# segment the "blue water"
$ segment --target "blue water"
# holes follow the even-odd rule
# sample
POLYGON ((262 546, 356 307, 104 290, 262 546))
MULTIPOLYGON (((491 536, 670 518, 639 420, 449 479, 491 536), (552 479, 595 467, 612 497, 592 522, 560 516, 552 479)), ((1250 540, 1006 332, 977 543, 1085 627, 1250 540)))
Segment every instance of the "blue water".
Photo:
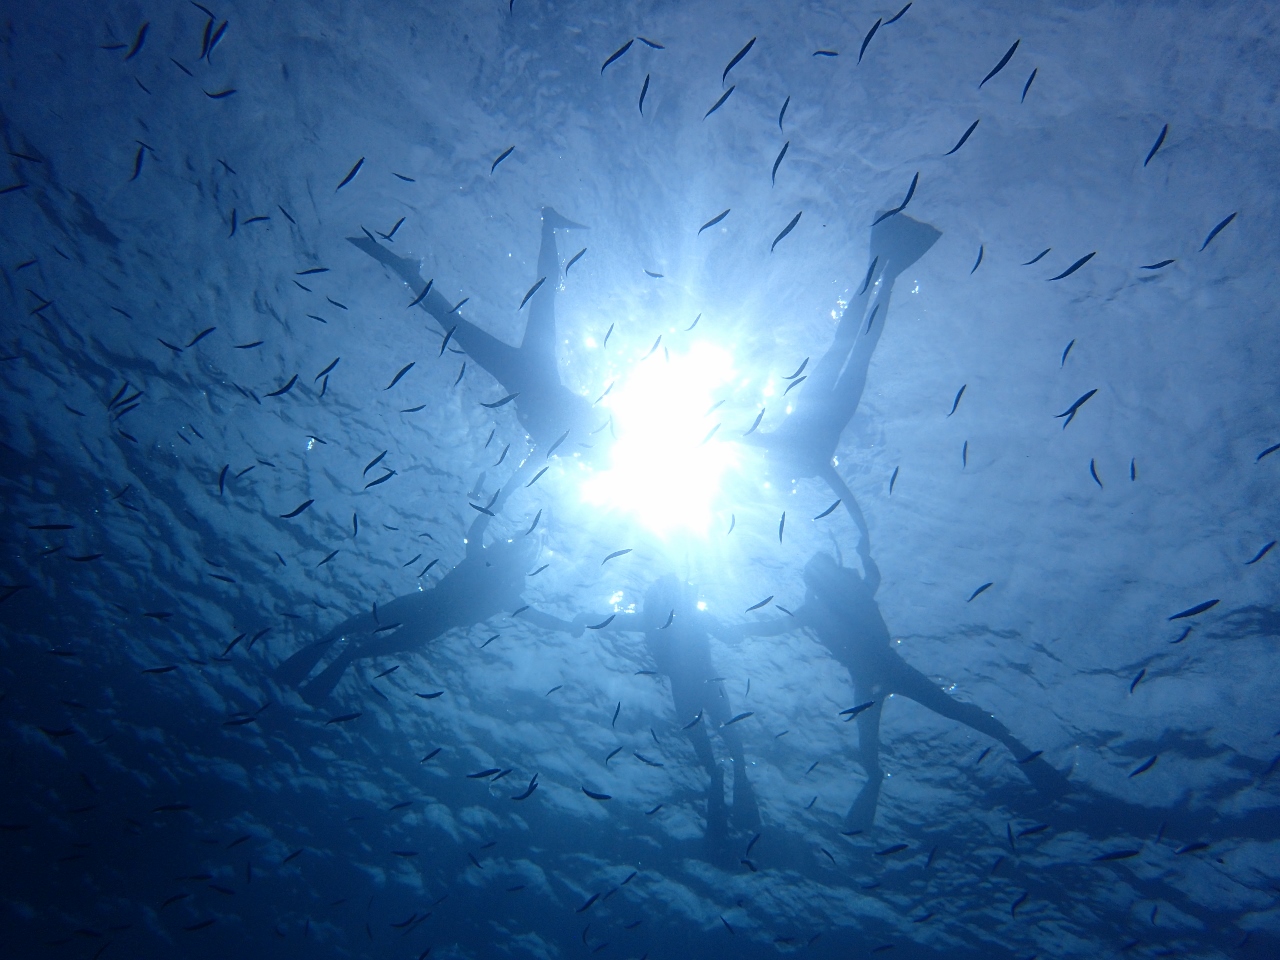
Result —
POLYGON ((596 3, 94 5, 56 2, 3 8, 0 211, 3 540, 0 574, 0 954, 6 957, 1106 957, 1280 956, 1277 671, 1280 450, 1276 186, 1280 16, 1265 4, 913 3, 906 9, 808 3, 596 3), (840 440, 814 464, 777 455, 778 438, 818 407, 822 359, 844 331, 867 369, 856 411, 816 420, 840 440), (894 281, 879 260, 871 223, 911 193, 901 213, 942 233, 894 281), (487 369, 482 332, 512 346, 554 309, 536 384, 508 388, 487 369), (835 590, 821 621, 805 565, 820 552, 881 585, 867 604, 835 590), (865 824, 847 818, 867 782, 866 718, 843 719, 874 698, 884 787, 865 824), (433 639, 386 620, 449 595, 452 626, 433 639), (871 683, 889 659, 931 691, 943 713, 871 683), (332 652, 369 644, 327 696, 315 679, 332 652), (556 229, 553 270, 539 269, 545 207, 590 229, 556 229), (847 652, 875 618, 891 637, 874 664, 847 652), (1016 747, 956 721, 950 703, 992 715, 1016 747), (328 638, 309 683, 280 670, 289 658, 328 638), (428 281, 453 315, 408 307, 428 281), (349 239, 404 257, 411 282, 349 239), (553 452, 568 397, 585 412, 553 452), (538 421, 547 376, 563 385, 552 414, 538 421))

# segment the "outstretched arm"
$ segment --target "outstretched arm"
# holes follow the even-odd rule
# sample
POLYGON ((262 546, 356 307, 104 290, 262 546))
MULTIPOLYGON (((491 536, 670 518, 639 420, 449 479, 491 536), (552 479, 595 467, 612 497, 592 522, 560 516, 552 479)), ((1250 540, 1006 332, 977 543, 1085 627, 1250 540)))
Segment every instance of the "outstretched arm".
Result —
POLYGON ((716 624, 712 630, 713 635, 724 642, 737 643, 749 636, 776 636, 801 629, 803 625, 797 617, 787 617, 773 620, 726 625, 716 624))
POLYGON ((520 614, 520 619, 525 620, 534 625, 547 630, 553 630, 565 632, 577 637, 582 634, 586 619, 584 615, 579 614, 572 622, 561 619, 545 612, 531 608, 520 614))

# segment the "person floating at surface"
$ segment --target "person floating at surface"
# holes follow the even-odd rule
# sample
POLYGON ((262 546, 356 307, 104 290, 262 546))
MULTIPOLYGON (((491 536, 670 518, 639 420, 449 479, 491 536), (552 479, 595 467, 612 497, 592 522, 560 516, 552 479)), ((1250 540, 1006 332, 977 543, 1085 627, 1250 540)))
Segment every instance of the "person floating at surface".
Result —
MULTIPOLYGON (((464 629, 501 614, 510 614, 525 604, 521 599, 525 578, 538 550, 535 540, 525 538, 482 545, 483 537, 492 516, 480 513, 468 531, 465 557, 431 589, 399 597, 369 613, 357 614, 335 627, 322 639, 299 650, 278 667, 274 676, 279 682, 299 688, 305 701, 317 707, 331 694, 353 661, 420 650, 452 629, 464 629), (333 661, 309 683, 305 680, 337 641, 347 641, 333 661)), ((540 627, 581 634, 582 627, 532 609, 524 609, 518 618, 540 627)), ((513 487, 510 483, 496 498, 491 507, 499 508, 513 487)))
POLYGON ((562 385, 556 358, 557 344, 555 301, 561 275, 555 231, 587 229, 545 206, 541 212, 541 238, 536 281, 526 295, 529 319, 519 348, 508 345, 464 318, 458 305, 451 305, 440 292, 421 278, 419 260, 399 256, 369 236, 347 238, 351 243, 394 271, 418 297, 414 302, 434 317, 442 332, 500 384, 536 447, 544 451, 566 442, 563 450, 590 450, 590 433, 605 421, 586 399, 562 385))
POLYGON ((773 432, 751 435, 742 442, 765 449, 772 464, 788 478, 822 477, 842 501, 866 541, 867 525, 855 500, 832 462, 841 435, 856 411, 865 387, 869 364, 885 324, 894 281, 932 247, 942 235, 937 229, 900 213, 888 217, 872 228, 870 246, 871 263, 864 281, 842 315, 831 346, 808 373, 807 382, 794 396, 794 410, 773 432))
POLYGON ((677 722, 689 739, 699 761, 709 775, 706 842, 712 855, 723 851, 730 819, 736 828, 750 832, 761 823, 757 802, 747 775, 743 747, 737 726, 724 726, 732 717, 728 696, 712 662, 708 635, 721 629, 708 615, 697 609, 696 591, 673 575, 666 575, 649 585, 641 613, 616 615, 608 630, 623 631, 643 628, 646 647, 659 673, 669 677, 677 722), (731 818, 726 804, 724 776, 712 746, 710 732, 718 733, 729 753, 733 769, 731 818))
POLYGON ((835 659, 846 667, 854 683, 855 703, 865 708, 856 715, 859 737, 859 759, 868 777, 848 812, 846 823, 850 829, 868 829, 873 823, 884 774, 879 761, 879 726, 884 699, 891 694, 903 695, 938 714, 961 723, 1004 744, 1019 763, 1019 767, 1035 787, 1045 796, 1056 797, 1065 792, 1067 779, 1011 734, 995 717, 976 706, 953 699, 894 651, 888 630, 874 597, 880 583, 880 571, 869 555, 862 555, 865 577, 841 565, 826 553, 817 553, 805 565, 806 598, 792 618, 728 628, 721 636, 778 635, 804 626, 813 631, 835 659))

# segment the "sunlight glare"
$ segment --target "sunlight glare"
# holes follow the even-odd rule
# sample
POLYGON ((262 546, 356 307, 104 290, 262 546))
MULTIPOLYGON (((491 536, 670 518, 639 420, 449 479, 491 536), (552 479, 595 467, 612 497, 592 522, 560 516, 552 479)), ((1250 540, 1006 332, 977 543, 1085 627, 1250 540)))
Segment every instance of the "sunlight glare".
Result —
POLYGON ((705 415, 735 377, 731 355, 723 348, 699 341, 687 353, 655 354, 637 364, 618 384, 603 404, 612 415, 616 437, 609 468, 588 477, 581 488, 584 502, 633 514, 653 532, 663 535, 682 529, 704 534, 710 522, 722 475, 735 461, 734 447, 709 434, 721 423, 720 410, 705 415))

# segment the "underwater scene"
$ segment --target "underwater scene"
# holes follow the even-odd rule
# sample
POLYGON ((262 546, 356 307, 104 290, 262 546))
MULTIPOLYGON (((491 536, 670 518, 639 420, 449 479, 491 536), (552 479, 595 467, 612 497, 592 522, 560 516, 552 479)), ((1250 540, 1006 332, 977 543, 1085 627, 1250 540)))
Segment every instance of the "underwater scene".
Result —
POLYGON ((1201 0, 869 3, 549 0, 9 3, 0 10, 0 480, 0 956, 7 958, 502 958, 548 960, 1280 958, 1280 212, 1280 6, 1201 0))

